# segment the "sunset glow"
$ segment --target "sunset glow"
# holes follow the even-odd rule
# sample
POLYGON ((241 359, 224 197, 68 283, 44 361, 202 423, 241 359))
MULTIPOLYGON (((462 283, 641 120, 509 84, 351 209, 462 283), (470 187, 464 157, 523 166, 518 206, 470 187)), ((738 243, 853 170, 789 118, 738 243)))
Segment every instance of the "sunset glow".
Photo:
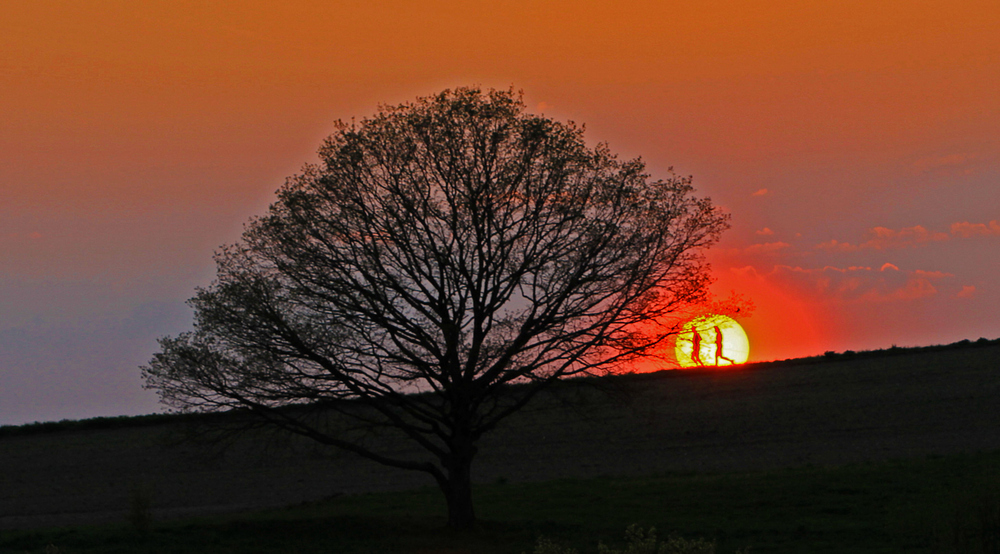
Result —
POLYGON ((684 4, 640 0, 617 2, 365 2, 259 1, 225 4, 180 0, 173 2, 9 2, 0 21, 0 96, 0 401, 0 423, 156 411, 157 395, 142 388, 137 369, 156 349, 156 338, 189 329, 192 314, 183 302, 212 279, 214 250, 237 239, 247 218, 264 213, 282 182, 309 162, 337 122, 368 117, 382 104, 393 105, 459 85, 522 89, 528 110, 585 125, 589 143, 605 142, 623 160, 641 156, 652 179, 691 174, 696 193, 732 214, 732 227, 708 253, 716 295, 744 294, 757 305, 752 318, 736 314, 753 342, 749 362, 838 352, 1000 337, 1000 93, 1000 2, 727 0, 684 4))

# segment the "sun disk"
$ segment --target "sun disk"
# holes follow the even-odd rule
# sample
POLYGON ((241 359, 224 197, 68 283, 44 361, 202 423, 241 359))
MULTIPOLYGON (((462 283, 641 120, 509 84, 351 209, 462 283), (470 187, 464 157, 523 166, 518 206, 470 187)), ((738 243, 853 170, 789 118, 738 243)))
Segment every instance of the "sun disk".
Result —
POLYGON ((684 324, 675 344, 675 355, 680 367, 717 367, 741 364, 745 363, 749 356, 749 341, 744 329, 733 319, 725 315, 712 314, 695 318, 684 324))

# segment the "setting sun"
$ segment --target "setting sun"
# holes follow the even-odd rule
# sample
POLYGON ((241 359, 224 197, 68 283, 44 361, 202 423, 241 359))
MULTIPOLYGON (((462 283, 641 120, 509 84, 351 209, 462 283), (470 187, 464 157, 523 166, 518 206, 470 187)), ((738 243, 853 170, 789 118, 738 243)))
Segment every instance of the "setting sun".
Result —
POLYGON ((680 367, 730 366, 745 363, 749 355, 749 343, 748 338, 742 327, 734 319, 722 315, 712 314, 693 319, 685 323, 675 345, 675 355, 680 367))

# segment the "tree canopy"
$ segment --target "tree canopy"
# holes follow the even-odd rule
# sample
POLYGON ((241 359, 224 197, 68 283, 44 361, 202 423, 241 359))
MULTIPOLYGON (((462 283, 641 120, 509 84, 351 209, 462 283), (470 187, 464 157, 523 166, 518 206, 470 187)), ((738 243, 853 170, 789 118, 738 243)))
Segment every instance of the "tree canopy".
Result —
POLYGON ((217 279, 190 301, 195 311, 195 330, 160 340, 161 350, 143 370, 144 378, 170 408, 181 411, 245 408, 288 430, 392 466, 427 472, 437 480, 448 500, 450 525, 465 528, 474 522, 470 481, 477 440, 556 378, 609 371, 649 353, 679 329, 670 318, 705 299, 709 277, 702 251, 715 242, 729 221, 708 199, 694 197, 690 177, 650 178, 641 160, 619 160, 604 143, 588 147, 581 127, 527 112, 518 93, 461 87, 401 105, 381 107, 375 115, 352 124, 341 123, 319 150, 321 162, 288 179, 267 214, 249 221, 241 241, 217 252, 217 279), (425 459, 400 459, 282 406, 319 403, 369 426, 396 428, 430 454, 425 459))

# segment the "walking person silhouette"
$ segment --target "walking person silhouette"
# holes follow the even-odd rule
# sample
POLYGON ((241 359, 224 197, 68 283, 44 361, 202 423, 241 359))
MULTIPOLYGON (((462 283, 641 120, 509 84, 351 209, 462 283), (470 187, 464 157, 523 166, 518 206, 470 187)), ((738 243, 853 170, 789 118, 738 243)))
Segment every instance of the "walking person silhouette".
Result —
POLYGON ((692 359, 697 365, 702 366, 705 364, 701 359, 700 349, 701 347, 701 337, 697 330, 698 329, 692 329, 693 336, 692 340, 693 344, 692 359))
POLYGON ((732 365, 736 363, 733 359, 723 356, 723 334, 718 325, 714 326, 716 350, 715 351, 715 365, 719 367, 719 361, 720 359, 729 361, 732 365))

